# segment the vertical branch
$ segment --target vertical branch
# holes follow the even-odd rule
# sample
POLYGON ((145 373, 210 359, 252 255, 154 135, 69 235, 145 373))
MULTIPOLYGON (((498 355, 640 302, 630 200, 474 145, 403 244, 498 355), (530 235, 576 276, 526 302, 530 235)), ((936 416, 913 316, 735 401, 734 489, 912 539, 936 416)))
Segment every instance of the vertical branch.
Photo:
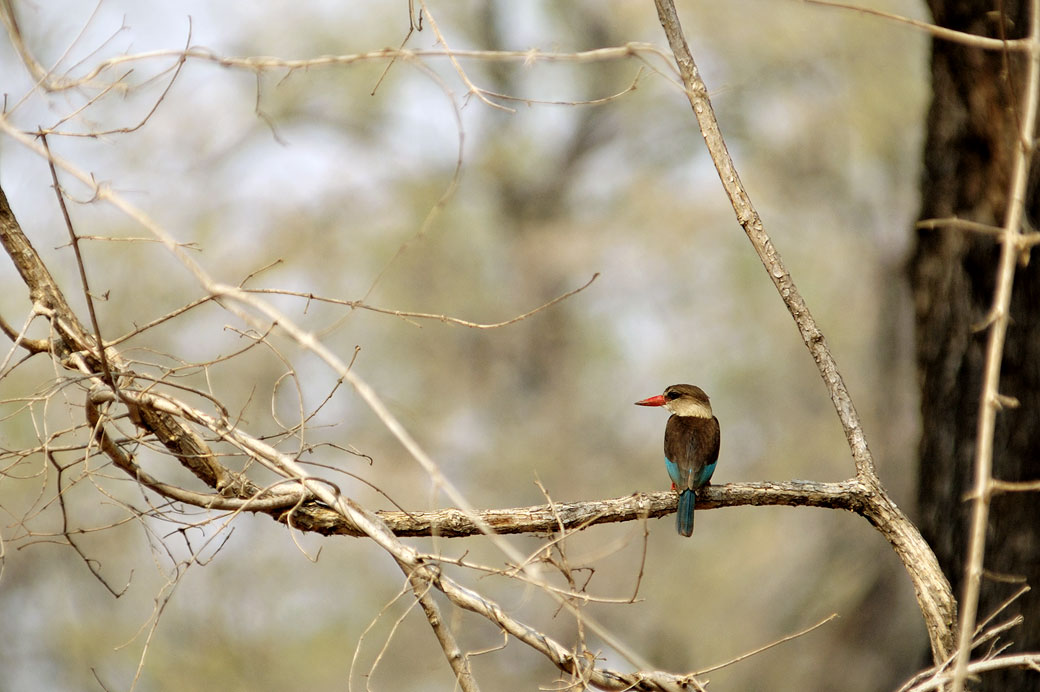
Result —
POLYGON ((761 219, 742 183, 724 140, 704 83, 690 51, 672 0, 655 0, 660 21, 675 57, 685 89, 713 162, 740 223, 794 320, 804 341, 816 363, 840 419, 856 465, 857 475, 861 481, 876 476, 875 466, 857 413, 839 371, 822 334, 765 229, 761 219))
POLYGON ((914 525, 889 497, 881 483, 857 413, 826 341, 764 228, 760 217, 741 182, 722 135, 708 95, 708 90, 700 75, 683 33, 673 0, 655 0, 659 18, 676 60, 688 98, 714 164, 740 223, 794 320, 818 368, 844 430, 856 468, 856 480, 864 490, 864 514, 888 540, 902 562, 914 586, 917 599, 929 633, 933 657, 938 662, 945 659, 953 649, 952 624, 956 618, 956 606, 949 583, 943 574, 935 555, 914 525))
POLYGON ((431 627, 455 676, 459 686, 463 692, 479 692, 479 687, 472 673, 468 656, 462 652, 453 633, 443 618, 431 592, 432 582, 422 577, 419 571, 398 559, 397 563, 407 576, 409 584, 431 627))
POLYGON ((75 231, 64 197, 64 192, 59 182, 46 135, 41 128, 39 136, 46 153, 55 193, 68 231, 78 267, 84 296, 87 306, 97 346, 97 352, 102 374, 107 385, 115 390, 117 386, 116 381, 113 377, 107 359, 94 304, 79 243, 79 237, 75 231))
POLYGON ((1003 231, 993 304, 987 319, 989 326, 976 436, 974 485, 972 494, 973 506, 960 619, 952 691, 962 692, 966 680, 976 622, 991 497, 994 489, 994 480, 992 476, 993 448, 996 413, 1006 402, 998 390, 1016 263, 1021 253, 1029 247, 1021 230, 1024 219, 1025 196, 1034 147, 1038 104, 1040 97, 1040 0, 1030 2, 1029 59, 1024 88, 1024 111, 1021 118, 1012 181, 1003 231))

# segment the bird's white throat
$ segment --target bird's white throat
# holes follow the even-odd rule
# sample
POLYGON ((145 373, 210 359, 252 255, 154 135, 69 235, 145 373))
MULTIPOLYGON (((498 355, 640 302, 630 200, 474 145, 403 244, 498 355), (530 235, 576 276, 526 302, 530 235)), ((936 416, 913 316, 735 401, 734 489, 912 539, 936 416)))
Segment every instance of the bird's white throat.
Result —
POLYGON ((711 418, 713 415, 710 403, 701 402, 685 397, 681 397, 666 403, 665 408, 675 415, 686 417, 711 418))

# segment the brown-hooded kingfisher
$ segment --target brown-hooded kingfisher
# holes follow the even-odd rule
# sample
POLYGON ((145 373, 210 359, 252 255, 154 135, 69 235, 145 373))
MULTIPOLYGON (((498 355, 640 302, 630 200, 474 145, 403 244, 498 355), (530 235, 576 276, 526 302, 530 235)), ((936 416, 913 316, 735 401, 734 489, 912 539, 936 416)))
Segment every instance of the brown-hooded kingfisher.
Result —
POLYGON ((692 536, 694 526, 695 491, 708 484, 716 467, 720 445, 720 428, 717 418, 713 415, 709 399, 701 388, 687 384, 678 384, 667 387, 662 394, 636 402, 639 406, 662 406, 672 414, 667 422, 664 439, 664 451, 666 468, 675 488, 679 493, 676 524, 679 535, 692 536))

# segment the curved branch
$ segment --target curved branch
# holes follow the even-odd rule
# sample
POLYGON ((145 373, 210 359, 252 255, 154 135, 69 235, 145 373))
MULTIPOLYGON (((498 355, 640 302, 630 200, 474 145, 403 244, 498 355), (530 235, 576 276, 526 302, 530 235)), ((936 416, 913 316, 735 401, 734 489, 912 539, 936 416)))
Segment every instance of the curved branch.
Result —
MULTIPOLYGON (((62 356, 67 353, 78 350, 89 350, 93 345, 93 339, 78 320, 50 272, 19 226, 2 189, 0 189, 0 243, 4 248, 29 291, 30 299, 40 312, 53 311, 59 319, 51 320, 63 343, 53 344, 56 355, 62 356)), ((22 341, 22 345, 31 350, 42 350, 42 343, 22 341)))
POLYGON ((857 480, 870 490, 863 497, 868 501, 861 513, 882 530, 902 561, 914 585, 919 605, 928 628, 933 656, 936 662, 945 659, 954 646, 953 623, 956 619, 956 605, 949 582, 941 570, 934 554, 911 521, 893 502, 882 485, 859 418, 836 363, 820 330, 766 231, 761 219, 740 179, 726 146, 704 83, 685 39, 673 0, 655 0, 660 21, 676 60, 687 95, 714 164, 737 217, 796 324, 804 342, 815 362, 840 420, 855 463, 857 480))

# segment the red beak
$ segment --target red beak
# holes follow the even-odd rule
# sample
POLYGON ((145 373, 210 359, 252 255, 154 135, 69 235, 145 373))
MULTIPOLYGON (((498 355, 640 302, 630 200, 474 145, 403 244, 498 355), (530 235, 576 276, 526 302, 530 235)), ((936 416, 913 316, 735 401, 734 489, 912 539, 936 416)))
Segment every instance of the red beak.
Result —
POLYGON ((646 406, 661 406, 665 405, 666 401, 665 397, 662 395, 658 395, 639 401, 635 402, 635 405, 646 406))

